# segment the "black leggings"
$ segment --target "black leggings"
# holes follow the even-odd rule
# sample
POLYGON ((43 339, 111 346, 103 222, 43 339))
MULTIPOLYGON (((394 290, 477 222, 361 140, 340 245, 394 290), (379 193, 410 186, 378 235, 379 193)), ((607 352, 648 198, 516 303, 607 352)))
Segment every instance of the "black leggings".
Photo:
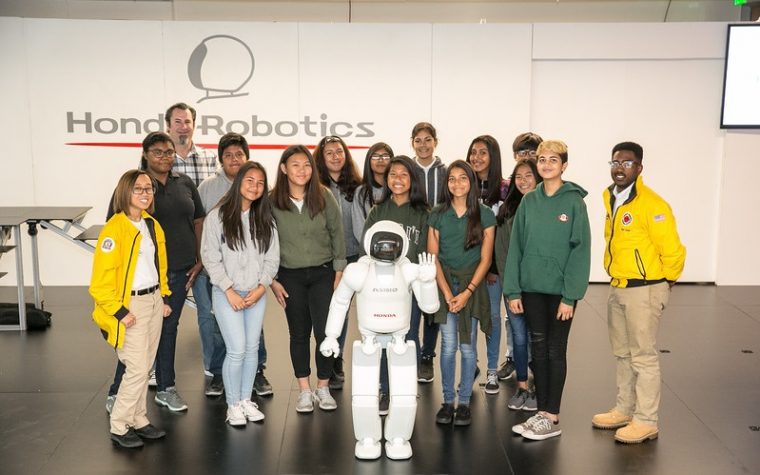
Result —
POLYGON ((557 312, 561 299, 561 295, 553 295, 523 292, 522 297, 524 311, 527 321, 531 339, 532 362, 538 410, 558 415, 567 371, 566 355, 568 339, 572 320, 557 320, 557 312))
POLYGON ((332 297, 335 274, 331 262, 318 266, 295 269, 279 268, 278 279, 289 295, 287 299, 285 309, 290 335, 290 352, 294 373, 297 378, 307 377, 311 375, 310 358, 310 339, 312 330, 316 341, 315 357, 317 369, 317 378, 323 380, 331 377, 333 366, 333 358, 323 356, 319 350, 319 346, 325 338, 325 330, 330 302, 332 297))

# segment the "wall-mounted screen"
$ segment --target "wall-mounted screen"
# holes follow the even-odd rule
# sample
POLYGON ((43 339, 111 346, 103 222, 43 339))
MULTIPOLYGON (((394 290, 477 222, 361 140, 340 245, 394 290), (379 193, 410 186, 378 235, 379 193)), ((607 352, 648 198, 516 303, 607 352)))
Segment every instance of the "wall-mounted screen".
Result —
POLYGON ((728 26, 728 32, 725 67, 721 121, 721 128, 760 128, 760 24, 737 24, 728 26))

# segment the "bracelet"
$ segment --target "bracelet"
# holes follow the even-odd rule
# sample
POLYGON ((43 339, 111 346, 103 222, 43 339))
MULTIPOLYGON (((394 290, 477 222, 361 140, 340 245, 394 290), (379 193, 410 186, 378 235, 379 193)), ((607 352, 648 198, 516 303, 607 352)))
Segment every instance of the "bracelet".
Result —
POLYGON ((470 282, 467 287, 467 290, 470 290, 472 294, 474 291, 477 286, 470 282), (473 287, 471 290, 470 286, 474 286, 473 287))
POLYGON ((463 290, 471 291, 470 292, 472 296, 473 292, 473 291, 468 287, 463 290))

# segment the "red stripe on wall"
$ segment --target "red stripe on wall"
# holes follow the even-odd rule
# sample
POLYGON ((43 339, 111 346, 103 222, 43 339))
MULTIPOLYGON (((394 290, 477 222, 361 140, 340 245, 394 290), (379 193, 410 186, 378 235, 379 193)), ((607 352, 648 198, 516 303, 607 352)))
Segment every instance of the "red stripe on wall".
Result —
MULTIPOLYGON (((69 142, 65 145, 74 146, 99 147, 137 148, 141 148, 142 144, 137 142, 69 142)), ((291 144, 249 144, 249 149, 254 150, 283 150, 289 147, 291 144)), ((217 144, 199 144, 201 147, 214 149, 219 145, 217 144)), ((368 146, 349 146, 348 149, 368 149, 368 146)), ((316 147, 316 145, 309 145, 308 147, 312 149, 316 147)))

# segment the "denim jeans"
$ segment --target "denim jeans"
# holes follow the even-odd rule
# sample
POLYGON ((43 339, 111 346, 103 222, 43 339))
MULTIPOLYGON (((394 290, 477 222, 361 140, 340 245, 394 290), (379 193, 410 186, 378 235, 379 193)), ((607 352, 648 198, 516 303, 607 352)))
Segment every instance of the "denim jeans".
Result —
MULTIPOLYGON (((454 313, 448 313, 446 323, 440 325, 441 339, 441 357, 440 361, 444 402, 453 404, 456 396, 454 389, 456 358, 457 348, 461 354, 461 360, 459 394, 459 404, 468 405, 471 397, 476 363, 476 356, 471 342, 475 340, 478 329, 478 323, 475 319, 471 322, 472 333, 466 342, 459 342, 459 315, 454 313)), ((458 283, 454 282, 451 289, 455 296, 458 292, 458 283)))
POLYGON ((512 338, 513 348, 511 354, 515 362, 517 382, 526 382, 528 378, 529 344, 527 321, 524 314, 513 314, 509 308, 508 303, 505 297, 505 304, 507 308, 507 334, 512 333, 512 338))
POLYGON ((215 375, 221 375, 222 371, 222 366, 225 356, 225 345, 212 309, 211 293, 212 286, 208 275, 204 269, 198 275, 192 287, 197 313, 199 330, 204 368, 215 375))
MULTIPOLYGON (((253 306, 238 312, 232 308, 224 292, 218 287, 214 286, 212 290, 212 302, 217 321, 227 349, 222 372, 225 389, 226 401, 228 405, 234 405, 244 399, 249 399, 253 390, 253 385, 258 363, 259 344, 266 305, 266 294, 253 306)), ((247 291, 237 291, 242 298, 246 295, 247 291)))
POLYGON ((419 307, 415 297, 413 297, 410 324, 410 328, 406 336, 406 341, 413 341, 416 347, 418 362, 421 357, 431 358, 435 356, 435 348, 437 344, 437 340, 439 331, 439 323, 427 322, 419 307), (423 327, 423 338, 422 347, 420 346, 419 335, 420 323, 423 327))
MULTIPOLYGON (((500 342, 501 340, 501 314, 502 288, 501 279, 497 275, 497 281, 493 284, 486 284, 489 297, 491 312, 491 334, 486 336, 487 364, 488 371, 496 371, 498 367, 500 342)), ((477 362, 477 331, 473 336, 472 344, 477 362)))
MULTIPOLYGON (((155 364, 157 387, 157 391, 163 391, 175 385, 175 372, 174 368, 177 332, 179 321, 187 294, 186 287, 189 268, 175 271, 168 271, 168 283, 171 295, 167 301, 172 310, 170 315, 162 320, 162 329, 155 364)), ((125 371, 125 365, 119 361, 116 370, 113 383, 109 390, 109 395, 116 395, 125 371)))

